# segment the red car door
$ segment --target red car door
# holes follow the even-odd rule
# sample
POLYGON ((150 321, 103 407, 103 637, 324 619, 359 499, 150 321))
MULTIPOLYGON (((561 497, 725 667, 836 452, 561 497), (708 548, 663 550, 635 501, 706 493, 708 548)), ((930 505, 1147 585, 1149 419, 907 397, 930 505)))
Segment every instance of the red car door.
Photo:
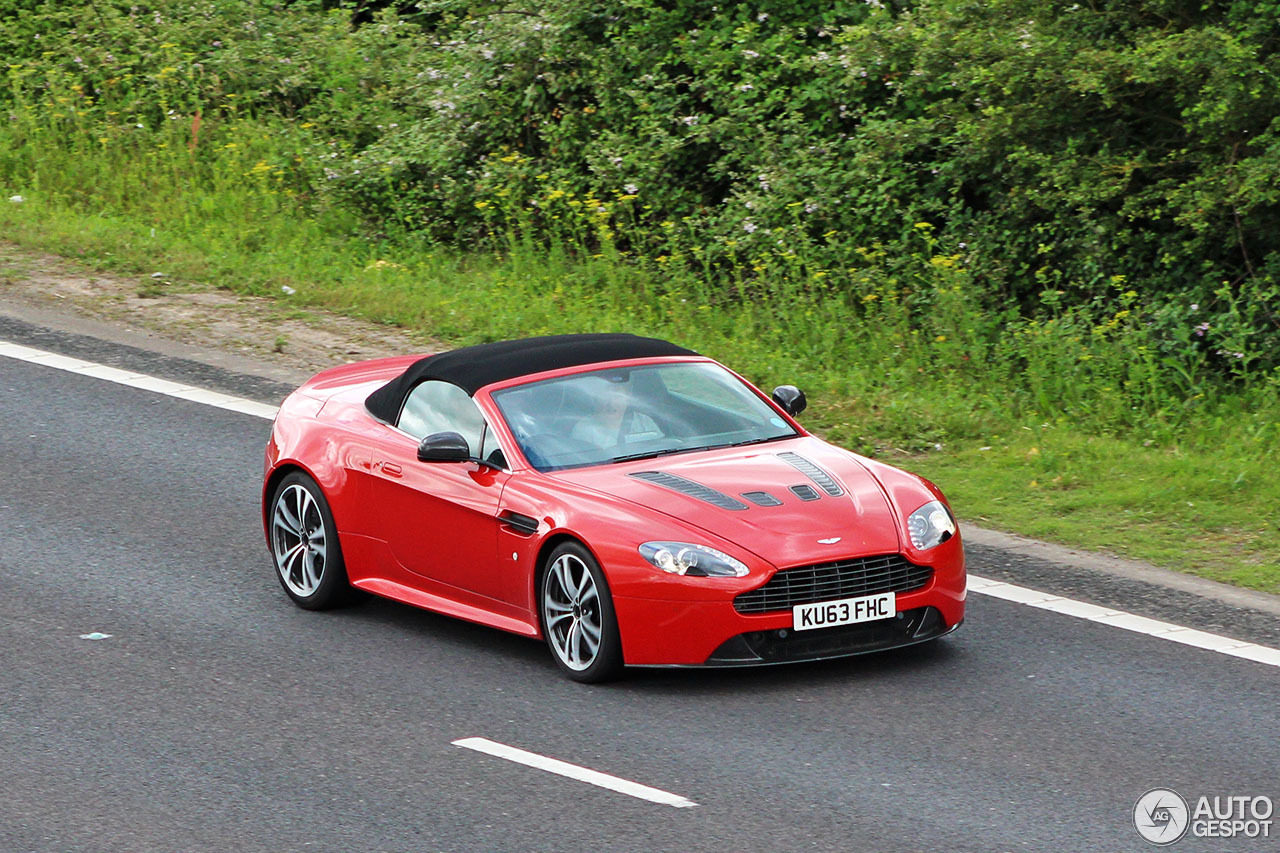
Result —
POLYGON ((497 559, 498 510, 502 491, 509 474, 475 462, 424 462, 417 460, 417 440, 389 426, 371 461, 375 523, 377 530, 403 568, 424 579, 500 601, 506 601, 507 587, 497 559))
POLYGON ((406 397, 394 428, 385 424, 370 461, 375 529, 403 568, 414 575, 451 588, 436 590, 447 597, 456 589, 499 601, 508 600, 506 579, 502 575, 496 557, 499 503, 508 473, 477 462, 420 461, 417 457, 418 442, 425 436, 442 432, 455 432, 467 442, 472 458, 481 455, 488 430, 484 417, 468 393, 449 382, 427 380, 414 387, 406 397))

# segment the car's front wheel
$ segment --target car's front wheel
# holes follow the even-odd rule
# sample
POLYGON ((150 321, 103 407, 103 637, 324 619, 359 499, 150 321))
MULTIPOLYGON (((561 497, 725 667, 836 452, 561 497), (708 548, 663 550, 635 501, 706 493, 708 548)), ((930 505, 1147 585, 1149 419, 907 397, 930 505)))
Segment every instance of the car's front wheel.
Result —
POLYGON ((298 606, 314 610, 330 608, 348 602, 354 595, 349 584, 332 514, 320 487, 311 477, 298 470, 285 476, 276 487, 271 503, 270 542, 277 577, 285 591, 298 606))
POLYGON ((542 627, 553 658, 561 670, 574 681, 593 683, 613 678, 621 671, 623 659, 620 636, 610 594, 603 572, 590 552, 579 543, 565 542, 551 552, 541 583, 539 598, 542 627))

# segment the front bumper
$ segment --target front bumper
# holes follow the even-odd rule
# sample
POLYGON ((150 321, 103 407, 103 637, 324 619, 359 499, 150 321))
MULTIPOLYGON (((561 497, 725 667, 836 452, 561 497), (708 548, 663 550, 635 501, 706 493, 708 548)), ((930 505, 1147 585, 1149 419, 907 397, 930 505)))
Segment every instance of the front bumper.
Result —
POLYGON ((625 664, 636 666, 742 666, 817 660, 885 650, 932 640, 956 629, 964 619, 965 585, 963 573, 945 582, 937 576, 927 588, 897 595, 897 614, 894 618, 826 629, 794 632, 791 610, 761 614, 740 614, 729 597, 722 601, 676 601, 614 596, 614 605, 620 628, 625 664))
POLYGON ((823 660, 892 649, 929 641, 950 633, 960 626, 960 622, 948 626, 937 607, 927 606, 899 612, 894 618, 844 626, 800 632, 787 629, 751 632, 733 637, 714 651, 703 665, 710 667, 732 667, 823 660))

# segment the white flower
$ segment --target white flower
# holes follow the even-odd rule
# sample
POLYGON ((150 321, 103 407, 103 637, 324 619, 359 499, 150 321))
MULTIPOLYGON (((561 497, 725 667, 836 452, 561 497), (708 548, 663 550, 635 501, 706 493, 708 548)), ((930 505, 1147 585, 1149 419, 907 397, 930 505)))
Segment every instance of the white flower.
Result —
POLYGON ((1193 303, 1190 305, 1190 309, 1193 313, 1194 312, 1199 310, 1199 306, 1198 303, 1193 303))
POLYGON ((25 198, 21 195, 14 195, 9 197, 9 201, 12 203, 19 204, 25 202, 25 198))
POLYGON ((637 194, 639 189, 638 186, 633 183, 629 183, 624 186, 624 191, 628 194, 634 195, 637 194))
POLYGON ((764 22, 769 18, 769 14, 762 12, 757 15, 757 20, 760 22, 764 22))
POLYGON ((738 86, 739 91, 746 91, 753 90, 754 88, 753 84, 745 83, 738 86))
POLYGON ((287 285, 282 285, 281 290, 287 295, 294 295, 297 291, 293 288, 287 285))
POLYGON ((753 50, 744 50, 743 55, 748 58, 758 58, 760 54, 753 50))
POLYGON ((750 221, 746 221, 743 225, 743 230, 748 233, 752 233, 756 231, 758 227, 757 225, 750 221))
POLYGON ((688 115, 690 116, 681 116, 679 120, 687 126, 693 126, 698 120, 697 116, 688 115))

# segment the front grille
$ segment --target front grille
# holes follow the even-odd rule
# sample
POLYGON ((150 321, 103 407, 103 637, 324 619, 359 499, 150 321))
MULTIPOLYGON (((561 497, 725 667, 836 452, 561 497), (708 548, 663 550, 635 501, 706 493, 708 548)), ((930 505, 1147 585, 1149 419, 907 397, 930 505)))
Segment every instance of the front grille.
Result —
POLYGON ((846 560, 778 571, 764 586, 737 596, 733 603, 739 613, 758 613, 787 610, 798 604, 893 592, 898 593, 920 589, 932 579, 933 569, 911 564, 902 555, 894 554, 846 560))

